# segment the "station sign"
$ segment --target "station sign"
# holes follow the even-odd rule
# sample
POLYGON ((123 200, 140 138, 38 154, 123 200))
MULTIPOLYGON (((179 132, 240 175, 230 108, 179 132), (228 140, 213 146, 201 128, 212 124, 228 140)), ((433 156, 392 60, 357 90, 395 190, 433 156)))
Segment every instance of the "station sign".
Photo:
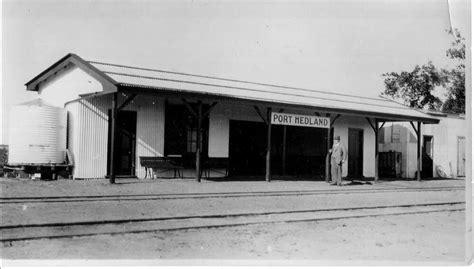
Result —
POLYGON ((307 115, 292 114, 272 112, 271 117, 271 124, 280 125, 285 125, 296 126, 307 127, 326 128, 330 128, 330 117, 322 117, 307 115))

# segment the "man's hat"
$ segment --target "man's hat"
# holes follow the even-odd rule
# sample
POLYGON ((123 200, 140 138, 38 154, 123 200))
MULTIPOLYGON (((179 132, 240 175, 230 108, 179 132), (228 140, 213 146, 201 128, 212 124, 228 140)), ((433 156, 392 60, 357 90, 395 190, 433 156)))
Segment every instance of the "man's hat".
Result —
POLYGON ((340 136, 336 136, 335 135, 334 140, 340 141, 340 136))

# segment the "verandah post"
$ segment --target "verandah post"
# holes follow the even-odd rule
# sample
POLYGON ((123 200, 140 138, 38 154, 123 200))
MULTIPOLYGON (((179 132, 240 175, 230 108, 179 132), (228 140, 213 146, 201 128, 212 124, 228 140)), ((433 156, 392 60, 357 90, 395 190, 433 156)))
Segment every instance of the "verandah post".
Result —
POLYGON ((111 138, 110 145, 110 176, 109 180, 111 184, 114 184, 116 175, 115 172, 116 169, 115 164, 116 147, 117 135, 117 105, 118 93, 114 93, 113 96, 112 100, 111 119, 111 135, 110 140, 111 138))
POLYGON ((379 126, 377 118, 375 118, 375 124, 374 128, 375 136, 375 163, 374 174, 375 172, 374 178, 374 182, 377 183, 379 179, 379 173, 378 169, 379 161, 379 147, 378 142, 379 126))
POLYGON ((201 139, 202 133, 201 135, 202 115, 202 101, 198 101, 198 115, 197 119, 198 123, 197 125, 197 129, 196 156, 196 180, 197 182, 201 182, 201 153, 200 155, 201 149, 201 139))
POLYGON ((272 109, 270 107, 268 108, 267 109, 267 144, 266 163, 266 169, 265 180, 268 182, 270 182, 271 178, 271 170, 270 172, 271 166, 271 120, 271 113, 272 109))
POLYGON ((417 181, 421 181, 421 164, 422 166, 421 157, 421 127, 422 129, 421 123, 419 120, 417 123, 417 163, 417 172, 416 177, 417 181))
POLYGON ((286 173, 286 149, 287 131, 287 127, 285 124, 283 127, 283 143, 282 148, 283 146, 282 153, 282 175, 285 175, 286 173))
MULTIPOLYGON (((329 151, 331 148, 330 143, 332 142, 330 141, 331 137, 330 136, 332 123, 330 121, 330 125, 327 131, 327 147, 325 163, 325 180, 326 182, 330 182, 330 156, 329 151)), ((330 114, 325 114, 327 115, 325 116, 330 118, 330 114)))

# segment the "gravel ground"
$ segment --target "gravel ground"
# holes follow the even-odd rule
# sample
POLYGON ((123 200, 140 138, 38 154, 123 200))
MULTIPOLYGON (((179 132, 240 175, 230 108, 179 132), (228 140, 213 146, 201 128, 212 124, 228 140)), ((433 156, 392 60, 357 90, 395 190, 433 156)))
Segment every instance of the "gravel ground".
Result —
MULTIPOLYGON (((394 216, 284 224, 251 225, 242 227, 155 233, 84 237, 69 239, 3 243, 2 258, 11 259, 159 259, 163 261, 179 259, 240 259, 255 261, 280 259, 293 260, 345 261, 349 260, 380 261, 428 261, 463 262, 464 253, 465 211, 394 216)), ((310 181, 236 182, 221 182, 205 181, 200 184, 191 180, 120 180, 121 184, 111 185, 105 180, 76 181, 62 180, 52 182, 9 179, 0 179, 1 197, 12 197, 135 194, 167 194, 318 190, 334 190, 333 194, 302 196, 285 196, 137 201, 123 201, 2 205, 2 225, 17 224, 146 217, 156 217, 229 213, 316 209, 326 208, 465 201, 466 194, 464 190, 431 192, 357 193, 338 194, 337 190, 404 188, 410 187, 417 188, 464 186, 464 180, 402 181, 383 181, 375 185, 350 185, 342 187, 330 186, 326 183, 310 181)))
MULTIPOLYGON (((198 259, 212 259, 222 264, 232 260, 252 260, 256 262, 275 260, 313 260, 336 263, 355 261, 371 262, 378 261, 386 264, 423 262, 434 263, 464 263, 464 212, 439 212, 424 214, 366 218, 284 224, 253 225, 240 227, 153 233, 87 237, 57 240, 42 240, 22 242, 4 243, 2 256, 6 259, 136 259, 137 265, 145 261, 139 259, 159 259, 163 262, 169 259, 175 260, 198 259)), ((3 261, 6 266, 9 261, 3 261)))

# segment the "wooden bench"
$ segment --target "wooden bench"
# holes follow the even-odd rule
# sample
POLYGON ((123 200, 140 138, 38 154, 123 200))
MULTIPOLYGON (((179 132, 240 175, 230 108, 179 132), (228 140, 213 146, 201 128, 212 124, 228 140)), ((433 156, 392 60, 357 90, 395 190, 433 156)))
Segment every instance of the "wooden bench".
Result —
POLYGON ((229 176, 228 175, 229 167, 229 159, 227 158, 217 158, 212 157, 204 159, 203 166, 203 171, 204 177, 209 178, 210 176, 210 172, 213 171, 223 175, 225 177, 229 176), (222 169, 225 171, 223 172, 216 169, 222 169))
POLYGON ((145 168, 145 178, 147 178, 148 172, 150 168, 150 177, 154 176, 152 174, 153 170, 158 170, 157 174, 166 172, 172 170, 174 170, 174 178, 178 177, 182 178, 182 176, 181 169, 185 169, 184 168, 177 160, 173 160, 169 158, 165 157, 160 157, 150 156, 152 157, 145 156, 141 156, 139 157, 140 161, 140 165, 145 168))

